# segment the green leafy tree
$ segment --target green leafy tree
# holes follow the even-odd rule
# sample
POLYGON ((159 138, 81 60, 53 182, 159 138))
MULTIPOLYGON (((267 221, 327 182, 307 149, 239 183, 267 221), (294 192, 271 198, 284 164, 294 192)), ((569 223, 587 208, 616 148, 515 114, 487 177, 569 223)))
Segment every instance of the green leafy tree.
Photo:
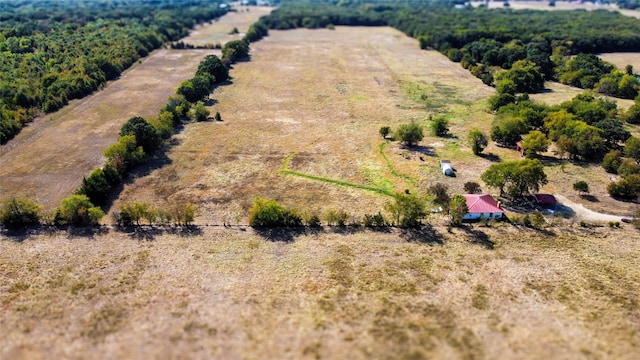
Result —
POLYGON ((492 165, 480 176, 487 186, 499 189, 501 196, 505 194, 505 190, 508 195, 514 198, 520 198, 533 191, 538 191, 540 187, 548 182, 542 163, 538 160, 525 159, 521 161, 511 161, 492 165))
POLYGON ((26 198, 16 197, 12 197, 4 201, 2 208, 0 210, 0 222, 5 228, 14 230, 37 225, 40 223, 40 214, 42 207, 34 201, 26 198))
POLYGON ((451 218, 451 225, 458 226, 462 224, 463 218, 469 211, 468 207, 466 203, 466 198, 461 195, 456 195, 451 199, 449 207, 449 211, 451 218))
POLYGON ((186 202, 182 201, 178 201, 173 203, 169 208, 168 212, 171 219, 175 225, 180 226, 191 226, 195 219, 196 213, 196 208, 193 204, 186 202))
POLYGON ((533 62, 526 60, 517 60, 510 69, 505 72, 500 74, 497 78, 498 83, 499 82, 504 79, 510 80, 515 84, 516 92, 521 93, 534 93, 544 89, 544 76, 540 68, 533 62))
POLYGON ((432 121, 430 125, 431 131, 434 136, 443 137, 448 135, 449 129, 448 124, 448 120, 443 116, 436 116, 432 121))
POLYGON ((630 200, 637 199, 640 192, 640 175, 636 174, 632 174, 622 179, 617 182, 612 182, 607 185, 607 191, 611 196, 630 200))
POLYGON ((302 218, 293 211, 289 210, 272 199, 260 198, 255 198, 253 205, 249 212, 249 225, 256 228, 265 227, 302 226, 302 218))
POLYGON ((229 68, 215 55, 207 55, 200 63, 197 70, 196 75, 210 75, 214 79, 214 83, 220 83, 226 81, 228 77, 229 68))
POLYGON ((609 173, 616 174, 618 173, 618 168, 622 162, 622 158, 619 150, 612 150, 604 156, 601 166, 609 173))
POLYGON ((386 139, 389 134, 390 134, 391 130, 389 126, 384 126, 379 129, 379 134, 384 138, 382 139, 386 139))
POLYGON ((147 158, 142 146, 136 146, 136 140, 134 135, 127 135, 125 136, 120 136, 117 143, 110 146, 103 152, 107 160, 107 164, 117 170, 120 175, 124 175, 134 166, 142 162, 147 158))
POLYGON ((408 124, 401 124, 396 131, 396 138, 403 142, 405 145, 410 146, 416 145, 418 143, 424 138, 423 130, 421 126, 415 122, 412 122, 408 124))
POLYGON ((485 149, 488 144, 487 136, 477 129, 474 129, 469 133, 467 138, 468 142, 471 147, 474 154, 479 155, 485 149))
POLYGON ((575 182, 573 185, 573 189, 578 192, 579 192, 580 195, 587 194, 589 193, 589 186, 587 182, 583 180, 582 180, 575 182))
POLYGON ((496 142, 504 146, 514 147, 518 141, 522 139, 522 134, 528 133, 528 127, 522 118, 506 116, 497 117, 492 126, 491 133, 491 139, 496 142))
POLYGON ((424 200, 412 194, 395 193, 394 198, 394 202, 385 204, 385 209, 390 213, 395 225, 401 227, 407 228, 418 227, 421 225, 421 221, 425 218, 427 214, 424 200))
POLYGON ((156 128, 144 119, 136 116, 129 119, 122 127, 120 132, 120 136, 133 135, 136 141, 136 146, 141 146, 146 154, 152 154, 159 146, 161 142, 161 139, 157 132, 156 128))
POLYGON ((94 206, 86 195, 75 194, 62 200, 61 206, 59 209, 59 217, 60 225, 70 225, 79 226, 98 225, 100 220, 104 216, 104 212, 98 207, 94 206))
POLYGON ((202 101, 198 101, 194 106, 192 110, 194 115, 194 119, 199 122, 204 121, 206 121, 208 117, 210 114, 210 112, 202 101))
POLYGON ((532 158, 538 155, 538 153, 547 151, 549 144, 550 146, 551 141, 546 138, 545 134, 537 130, 533 130, 523 138, 522 142, 522 146, 524 147, 525 154, 527 158, 532 158))
POLYGON ((247 42, 243 40, 233 40, 226 43, 225 44, 222 49, 222 59, 228 59, 232 62, 243 59, 249 56, 249 46, 247 42))
POLYGON ((624 151, 626 156, 633 159, 638 163, 640 164, 640 137, 630 137, 625 143, 624 151))
POLYGON ((103 169, 95 169, 90 175, 89 177, 83 179, 80 189, 75 193, 86 195, 93 204, 101 206, 105 204, 112 187, 105 175, 103 169))

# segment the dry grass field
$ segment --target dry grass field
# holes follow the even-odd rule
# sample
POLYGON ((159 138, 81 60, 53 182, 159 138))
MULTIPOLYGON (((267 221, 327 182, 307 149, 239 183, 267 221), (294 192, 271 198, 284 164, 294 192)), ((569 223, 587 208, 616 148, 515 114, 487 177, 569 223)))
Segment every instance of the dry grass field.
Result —
MULTIPOLYGON (((184 200, 198 205, 197 226, 189 229, 149 227, 120 231, 107 227, 21 234, 0 233, 0 359, 66 358, 141 358, 298 359, 302 358, 405 359, 436 358, 459 359, 635 359, 640 350, 640 232, 629 227, 581 226, 574 220, 558 220, 557 226, 538 231, 500 223, 485 227, 473 224, 447 231, 446 219, 432 214, 421 231, 327 227, 313 230, 255 231, 244 226, 253 197, 271 197, 302 212, 341 209, 357 216, 381 211, 391 192, 408 190, 419 194, 436 181, 448 184, 451 193, 460 193, 465 181, 478 181, 479 174, 495 161, 518 159, 515 151, 490 145, 484 158, 474 156, 466 143, 467 132, 476 127, 488 134, 493 116, 486 111, 485 101, 495 91, 437 52, 419 50, 417 42, 390 28, 339 28, 332 30, 271 31, 269 36, 251 46, 251 61, 234 64, 231 84, 215 89, 211 112, 219 111, 223 120, 189 124, 175 137, 167 151, 129 179, 111 211, 125 201, 141 200, 158 207, 184 200), (379 128, 416 121, 428 127, 430 116, 447 116, 452 136, 443 139, 427 135, 417 148, 407 149, 378 135, 379 128), (457 178, 445 178, 438 169, 438 159, 450 159, 457 170, 457 178), (234 227, 205 226, 224 222, 234 227)), ((570 190, 574 181, 587 178, 596 200, 587 207, 628 216, 638 205, 613 201, 603 192, 609 176, 598 166, 566 163, 549 152, 545 159, 550 183, 543 189, 585 203, 570 190)), ((154 115, 169 95, 152 95, 148 116, 154 115)), ((574 97, 570 89, 550 87, 548 98, 574 97)), ((197 59, 172 63, 192 67, 182 79, 190 77, 197 64, 197 59)), ((180 80, 173 85, 158 82, 154 90, 171 93, 180 80)), ((144 67, 152 57, 127 74, 144 67)))
MULTIPOLYGON (((329 208, 349 210, 361 216, 365 212, 377 212, 388 199, 375 192, 331 183, 339 181, 393 191, 424 191, 427 184, 437 180, 448 181, 438 173, 437 155, 446 155, 465 160, 471 166, 485 166, 489 162, 471 156, 460 149, 465 140, 428 138, 417 150, 401 148, 397 142, 385 143, 378 133, 379 127, 387 125, 393 128, 413 120, 428 125, 428 115, 440 113, 450 117, 454 134, 465 129, 469 121, 477 122, 479 127, 488 128, 491 116, 485 112, 482 101, 494 91, 437 52, 420 51, 415 41, 390 28, 339 28, 335 30, 299 30, 283 32, 272 31, 269 37, 251 46, 252 61, 235 65, 231 73, 234 84, 217 88, 212 96, 218 103, 210 109, 222 115, 223 122, 208 122, 190 125, 177 137, 180 144, 167 151, 170 163, 126 185, 120 200, 143 200, 161 205, 182 198, 200 205, 202 222, 213 223, 231 222, 239 214, 244 222, 253 198, 258 196, 271 197, 302 211, 324 211, 329 208), (301 174, 324 178, 318 180, 282 173, 284 166, 301 174)), ((462 187, 461 178, 452 184, 459 193, 462 187)))
POLYGON ((490 228, 475 226, 449 232, 433 217, 434 228, 421 233, 327 229, 316 232, 262 233, 205 227, 186 232, 151 230, 128 233, 105 230, 95 233, 62 232, 0 239, 0 359, 88 358, 134 358, 305 359, 310 358, 391 359, 445 358, 450 359, 635 359, 640 351, 640 232, 622 229, 565 227, 542 232, 499 224, 490 228))
POLYGON ((640 53, 605 53, 599 55, 603 60, 615 65, 620 70, 624 71, 627 65, 632 65, 635 73, 640 72, 640 53))
POLYGON ((234 8, 238 11, 232 12, 228 12, 225 16, 218 20, 195 28, 186 38, 182 39, 185 43, 197 46, 203 46, 209 44, 223 44, 229 41, 240 39, 244 36, 244 32, 248 30, 249 26, 257 21, 261 16, 269 14, 273 8, 271 7, 266 7, 250 6, 252 7, 239 6, 239 3, 235 3, 234 8), (239 32, 238 34, 230 34, 235 27, 239 32))
POLYGON ((0 148, 0 198, 16 195, 32 197, 49 210, 60 205, 60 200, 66 197, 79 187, 83 176, 88 176, 94 168, 101 167, 104 161, 102 154, 107 147, 116 142, 121 125, 133 116, 156 117, 160 109, 182 81, 192 76, 201 60, 213 50, 169 50, 163 49, 155 52, 135 67, 125 72, 120 78, 94 94, 80 100, 75 100, 59 111, 36 119, 11 141, 0 148))
MULTIPOLYGON (((589 11, 600 10, 616 11, 626 16, 640 18, 640 11, 621 9, 615 4, 597 5, 589 1, 585 1, 582 3, 567 1, 556 1, 554 7, 549 6, 549 1, 520 1, 517 0, 513 1, 509 1, 510 8, 516 10, 528 9, 553 11, 564 10, 585 10, 589 11)), ((491 1, 489 4, 489 8, 504 8, 504 1, 491 1)), ((472 1, 473 6, 478 6, 486 3, 483 1, 472 1)))

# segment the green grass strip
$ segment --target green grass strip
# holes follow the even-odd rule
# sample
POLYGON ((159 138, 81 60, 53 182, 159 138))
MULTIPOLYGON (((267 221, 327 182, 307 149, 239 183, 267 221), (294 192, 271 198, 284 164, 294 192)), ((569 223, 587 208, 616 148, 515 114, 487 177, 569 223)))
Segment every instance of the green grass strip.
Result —
POLYGON ((385 142, 384 142, 380 144, 379 148, 379 152, 385 161, 387 166, 387 167, 393 176, 403 179, 413 186, 417 187, 416 182, 414 179, 409 176, 399 173, 393 166, 388 158, 384 152, 384 148, 385 148, 387 143, 385 142))
POLYGON ((291 160, 295 157, 296 153, 290 153, 283 161, 283 165, 279 172, 283 174, 296 176, 312 180, 348 187, 364 190, 371 191, 380 194, 388 196, 395 196, 392 192, 386 189, 358 184, 348 182, 329 178, 311 175, 288 169, 289 164, 291 160))

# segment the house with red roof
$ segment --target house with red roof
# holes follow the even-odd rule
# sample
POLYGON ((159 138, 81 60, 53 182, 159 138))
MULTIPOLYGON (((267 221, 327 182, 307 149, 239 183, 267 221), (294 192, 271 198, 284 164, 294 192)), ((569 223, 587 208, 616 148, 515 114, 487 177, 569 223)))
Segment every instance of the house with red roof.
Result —
POLYGON ((495 219, 501 219, 504 215, 504 211, 500 208, 498 203, 494 200, 492 196, 488 194, 462 194, 465 198, 468 209, 468 213, 463 218, 463 220, 475 220, 483 217, 486 219, 494 218, 495 219))

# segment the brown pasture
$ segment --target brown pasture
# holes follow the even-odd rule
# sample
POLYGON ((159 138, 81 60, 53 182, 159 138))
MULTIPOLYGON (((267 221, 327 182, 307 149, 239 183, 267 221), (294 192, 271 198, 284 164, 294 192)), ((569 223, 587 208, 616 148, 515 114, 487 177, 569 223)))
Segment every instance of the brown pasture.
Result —
POLYGON ((65 198, 79 187, 83 176, 88 176, 94 168, 101 167, 104 161, 102 154, 107 147, 116 142, 121 125, 133 116, 151 117, 157 116, 158 112, 182 81, 192 76, 199 63, 211 50, 169 50, 163 49, 155 52, 135 67, 123 73, 121 77, 94 94, 83 99, 73 101, 60 111, 37 118, 9 143, 2 146, 0 158, 0 197, 19 195, 33 198, 49 210, 58 206, 61 199, 65 198))
MULTIPOLYGON (((171 50, 163 49, 154 52, 103 89, 81 100, 75 100, 58 112, 37 118, 14 139, 0 148, 0 200, 16 195, 31 197, 49 210, 59 206, 60 200, 68 196, 79 187, 83 176, 88 176, 93 169, 102 166, 104 161, 102 153, 110 145, 116 142, 121 125, 133 116, 152 117, 157 116, 158 112, 182 81, 192 77, 200 61, 208 54, 220 55, 219 50, 171 50)), ((231 12, 205 29, 195 30, 185 41, 197 45, 213 43, 223 43, 231 39, 227 34, 234 26, 245 32, 250 25, 267 12, 269 8, 257 7, 250 12, 243 8, 237 13, 231 12)))
MULTIPOLYGON (((518 160, 516 151, 490 145, 485 151, 486 157, 474 157, 465 139, 469 131, 476 127, 489 134, 492 119, 484 102, 494 91, 437 52, 420 50, 415 41, 390 28, 339 28, 335 30, 316 30, 272 31, 269 37, 252 45, 252 61, 235 64, 231 74, 234 84, 217 88, 212 96, 218 103, 211 107, 212 114, 219 111, 223 120, 188 125, 166 154, 171 162, 127 184, 114 208, 124 201, 144 201, 160 208, 179 200, 198 204, 201 224, 246 223, 248 209, 256 196, 273 198, 301 212, 323 213, 329 209, 342 209, 357 216, 379 211, 390 198, 374 192, 332 183, 326 179, 387 189, 391 192, 425 192, 427 187, 437 182, 447 183, 452 193, 462 193, 465 181, 479 181, 479 176, 494 160, 518 160), (415 120, 425 126, 426 137, 416 149, 404 148, 397 142, 384 141, 378 134, 380 126, 396 126, 415 120), (429 116, 448 116, 452 137, 440 138, 431 136, 428 129, 429 116), (438 159, 450 159, 457 170, 457 178, 443 177, 438 166, 438 159), (324 179, 311 179, 281 172, 285 168, 324 179)), ((576 180, 587 180, 598 202, 588 205, 622 215, 631 215, 637 205, 615 201, 607 196, 605 188, 610 179, 604 171, 595 165, 568 163, 551 152, 546 155, 550 183, 541 191, 566 194, 577 202, 585 202, 570 190, 576 180)), ((578 91, 565 86, 549 83, 549 91, 532 97, 553 103, 571 99, 578 91)))
POLYGON ((253 6, 249 7, 241 6, 233 6, 237 11, 229 12, 223 17, 210 23, 197 26, 187 37, 181 40, 185 43, 197 46, 202 46, 210 44, 223 44, 229 41, 241 39, 250 26, 258 20, 261 16, 269 14, 273 8, 271 7, 261 7, 253 6), (239 34, 229 34, 235 28, 239 30, 239 34))
POLYGON ((62 232, 0 239, 0 357, 4 359, 83 358, 89 354, 102 358, 135 358, 156 359, 177 358, 256 359, 369 358, 526 359, 552 358, 591 359, 634 359, 640 349, 640 328, 638 298, 640 287, 640 234, 636 230, 570 227, 555 228, 544 232, 501 224, 488 228, 473 226, 447 232, 440 219, 433 217, 433 232, 374 231, 329 229, 310 232, 281 232, 265 233, 209 227, 195 228, 187 232, 153 229, 120 232, 105 229, 98 233, 62 232))
POLYGON ((610 63, 616 66, 620 70, 624 71, 627 65, 632 65, 633 69, 636 74, 640 72, 640 53, 603 53, 598 56, 605 61, 610 63))
MULTIPOLYGON (((112 210, 124 201, 139 200, 160 207, 185 199, 198 205, 198 226, 189 229, 148 227, 119 231, 108 227, 29 234, 3 234, 0 238, 0 358, 81 358, 93 353, 105 358, 348 358, 358 359, 381 358, 599 358, 632 359, 639 350, 640 234, 623 223, 622 228, 586 227, 557 218, 556 226, 540 231, 500 223, 485 227, 475 224, 447 231, 445 217, 430 214, 427 227, 420 231, 325 227, 317 230, 255 231, 245 227, 247 210, 255 196, 271 197, 303 212, 342 209, 356 215, 381 211, 389 196, 329 181, 333 180, 397 191, 423 192, 432 183, 445 182, 453 193, 460 193, 464 182, 474 180, 495 160, 518 159, 515 151, 489 145, 486 158, 474 157, 464 139, 473 127, 488 133, 492 118, 484 103, 494 91, 437 52, 419 50, 417 42, 390 28, 338 28, 334 30, 271 31, 270 36, 251 46, 252 60, 234 65, 231 84, 215 89, 212 113, 219 111, 223 120, 189 124, 172 141, 164 160, 157 160, 131 177, 112 210), (417 148, 407 149, 379 137, 378 128, 416 121, 428 126, 430 115, 449 118, 452 137, 426 137, 417 148), (437 159, 450 159, 459 172, 456 178, 445 178, 438 169, 437 159), (314 178, 282 173, 283 167, 314 178), (223 222, 234 227, 205 226, 223 222)), ((550 184, 543 190, 569 194, 572 182, 589 175, 591 189, 606 184, 606 174, 596 166, 565 163, 548 153, 550 184)), ((598 194, 598 205, 608 211, 628 212, 623 205, 598 194)), ((150 112, 156 114, 165 97, 150 112)))
MULTIPOLYGON (((640 18, 640 11, 621 9, 615 4, 609 4, 597 5, 592 2, 586 1, 581 3, 569 1, 556 1, 553 7, 549 6, 549 1, 519 1, 509 1, 509 8, 516 10, 530 9, 533 10, 558 11, 563 10, 585 10, 589 11, 600 10, 614 11, 630 17, 640 18)), ((489 8, 504 8, 504 1, 491 1, 489 4, 489 8)), ((473 6, 478 6, 487 2, 482 1, 472 1, 473 6)))

